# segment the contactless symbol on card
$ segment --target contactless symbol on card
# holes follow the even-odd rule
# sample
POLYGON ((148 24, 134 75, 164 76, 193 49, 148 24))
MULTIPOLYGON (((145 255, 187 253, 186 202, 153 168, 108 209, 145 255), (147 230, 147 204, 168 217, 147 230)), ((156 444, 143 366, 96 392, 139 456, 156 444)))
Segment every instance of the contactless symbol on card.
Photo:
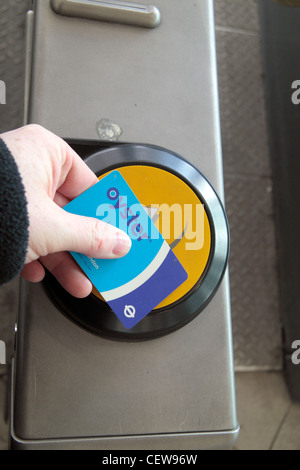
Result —
POLYGON ((187 279, 187 273, 166 242, 122 176, 118 171, 113 171, 92 187, 68 204, 64 209, 70 212, 85 216, 96 217, 125 231, 132 238, 132 248, 125 257, 117 259, 94 259, 78 253, 71 253, 77 262, 125 327, 129 330, 138 323, 172 292, 187 279))

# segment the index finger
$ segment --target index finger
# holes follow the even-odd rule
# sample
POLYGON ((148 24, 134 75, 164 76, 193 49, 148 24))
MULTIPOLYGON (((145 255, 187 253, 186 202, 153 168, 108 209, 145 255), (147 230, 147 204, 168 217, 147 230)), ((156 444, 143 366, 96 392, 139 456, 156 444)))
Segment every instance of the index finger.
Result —
POLYGON ((98 180, 96 176, 93 172, 84 162, 76 152, 64 141, 63 142, 64 147, 63 150, 66 156, 64 168, 62 170, 67 174, 63 175, 65 180, 59 188, 60 194, 71 200, 73 199, 92 186, 98 182, 98 180))

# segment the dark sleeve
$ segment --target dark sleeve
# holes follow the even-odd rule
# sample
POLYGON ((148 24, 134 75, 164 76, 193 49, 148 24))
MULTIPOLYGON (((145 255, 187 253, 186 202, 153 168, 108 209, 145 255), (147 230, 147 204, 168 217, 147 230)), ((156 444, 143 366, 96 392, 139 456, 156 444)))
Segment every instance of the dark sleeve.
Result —
POLYGON ((26 255, 28 243, 28 233, 29 221, 27 209, 27 202, 25 194, 25 189, 19 171, 14 159, 3 140, 0 137, 0 285, 12 279, 19 274, 23 266, 26 255))

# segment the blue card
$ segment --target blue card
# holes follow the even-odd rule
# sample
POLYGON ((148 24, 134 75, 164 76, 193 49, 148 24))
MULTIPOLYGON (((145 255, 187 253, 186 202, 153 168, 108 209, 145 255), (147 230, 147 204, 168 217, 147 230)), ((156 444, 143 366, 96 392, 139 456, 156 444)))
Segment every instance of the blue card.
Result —
POLYGON ((187 273, 126 182, 121 174, 117 171, 113 171, 64 207, 65 211, 85 216, 94 217, 118 227, 129 235, 132 241, 132 246, 128 254, 122 258, 114 259, 98 259, 90 258, 82 254, 70 252, 79 265, 126 328, 131 329, 188 278, 187 273))

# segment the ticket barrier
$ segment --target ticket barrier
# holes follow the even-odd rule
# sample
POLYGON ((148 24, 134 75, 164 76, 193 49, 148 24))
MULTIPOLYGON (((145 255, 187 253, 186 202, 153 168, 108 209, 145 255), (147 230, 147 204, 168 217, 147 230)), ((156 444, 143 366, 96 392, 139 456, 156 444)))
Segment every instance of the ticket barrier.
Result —
MULTIPOLYGON (((127 24, 94 21, 86 16, 70 15, 70 10, 56 11, 53 7, 75 4, 37 0, 28 20, 30 72, 27 77, 31 84, 28 99, 28 122, 37 122, 65 138, 100 179, 115 169, 121 173, 188 273, 188 279, 132 329, 127 330, 113 313, 96 289, 85 299, 77 299, 68 294, 49 273, 42 284, 21 283, 15 354, 12 373, 11 422, 11 446, 15 449, 198 449, 231 448, 237 438, 239 428, 236 415, 228 275, 229 231, 223 203, 222 169, 219 139, 212 1, 173 0, 172 6, 163 0, 155 2, 160 14, 160 21, 155 27, 127 24), (168 112, 184 83, 175 77, 170 90, 153 76, 148 66, 152 56, 142 54, 151 39, 157 53, 156 31, 161 39, 173 39, 161 44, 178 59, 178 74, 184 77, 190 68, 192 82, 198 88, 183 90, 184 100, 178 99, 174 112, 183 115, 189 102, 190 123, 181 121, 181 133, 168 112), (139 55, 141 69, 132 88, 125 76, 117 83, 131 92, 133 96, 124 93, 105 74, 107 61, 131 76, 130 62, 139 55), (202 59, 197 64, 177 55, 182 40, 185 49, 192 44, 202 59), (117 34, 120 49, 129 41, 133 49, 124 63, 122 53, 117 60, 109 53, 115 50, 117 34), (150 97, 142 91, 147 82, 156 84, 155 92, 161 99, 150 97), (85 80, 89 81, 90 87, 82 87, 80 96, 77 86, 85 80), (99 116, 99 103, 90 97, 100 96, 103 117, 99 116), (93 60, 99 53, 99 46, 104 57, 101 64, 93 60), (111 86, 118 91, 118 99, 109 92, 111 86), (74 62, 82 64, 74 72, 70 68, 74 62), (195 46, 194 37, 196 30, 201 39, 195 46), (167 115, 172 126, 163 129, 167 115), (180 21, 184 17, 191 22, 190 27, 180 21), (77 40, 76 52, 70 45, 77 40), (131 106, 128 115, 122 111, 131 106), (106 40, 106 53, 102 42, 106 40)), ((170 73, 170 66, 163 68, 165 58, 157 58, 164 75, 170 73)))

